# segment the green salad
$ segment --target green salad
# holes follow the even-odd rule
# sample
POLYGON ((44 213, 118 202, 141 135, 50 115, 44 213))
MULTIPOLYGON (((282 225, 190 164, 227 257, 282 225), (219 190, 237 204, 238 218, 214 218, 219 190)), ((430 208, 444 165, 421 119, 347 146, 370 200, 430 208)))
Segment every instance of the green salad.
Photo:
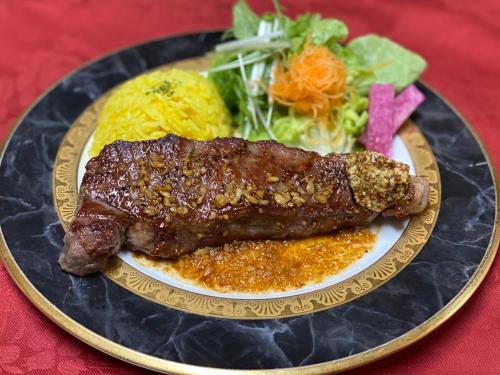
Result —
POLYGON ((216 86, 231 114, 239 136, 249 140, 275 140, 286 145, 312 150, 325 154, 329 152, 350 152, 361 148, 361 142, 367 148, 387 154, 391 147, 380 141, 380 134, 390 141, 399 126, 393 119, 407 118, 424 99, 413 84, 427 66, 425 60, 417 54, 406 49, 386 38, 371 34, 357 37, 348 41, 348 27, 340 20, 331 18, 323 19, 318 13, 307 13, 292 19, 284 14, 279 2, 274 0, 275 12, 258 15, 249 7, 245 0, 239 0, 233 8, 233 25, 224 35, 226 41, 216 46, 208 77, 216 86), (378 95, 384 85, 394 90, 394 95, 378 95))

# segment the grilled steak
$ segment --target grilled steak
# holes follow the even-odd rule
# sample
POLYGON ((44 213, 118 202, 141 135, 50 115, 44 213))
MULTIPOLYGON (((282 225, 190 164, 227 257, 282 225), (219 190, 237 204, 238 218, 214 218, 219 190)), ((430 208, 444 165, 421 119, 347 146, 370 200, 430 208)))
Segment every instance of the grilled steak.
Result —
POLYGON ((171 135, 160 139, 140 142, 117 141, 105 147, 101 154, 88 162, 80 191, 77 212, 66 234, 64 251, 59 260, 63 270, 79 275, 84 275, 99 271, 124 244, 130 249, 144 252, 152 256, 166 258, 178 256, 206 246, 216 246, 234 240, 297 238, 330 232, 339 228, 369 224, 378 214, 401 217, 423 210, 427 203, 428 183, 422 178, 409 176, 407 165, 390 160, 376 153, 330 154, 322 158, 319 154, 284 146, 272 141, 250 142, 235 138, 216 139, 209 141, 194 141, 171 135))

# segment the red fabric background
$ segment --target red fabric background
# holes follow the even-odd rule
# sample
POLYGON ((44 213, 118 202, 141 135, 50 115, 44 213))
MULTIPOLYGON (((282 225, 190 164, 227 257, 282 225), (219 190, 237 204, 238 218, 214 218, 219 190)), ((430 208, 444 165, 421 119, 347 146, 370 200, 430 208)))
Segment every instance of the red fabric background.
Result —
MULTIPOLYGON (((233 0, 196 1, 182 0, 56 0, 50 1, 20 0, 16 1, 0 0, 0 139, 4 138, 15 119, 43 90, 82 63, 111 50, 148 39, 172 34, 227 27, 230 22, 230 11, 233 0)), ((353 36, 373 31, 385 35, 422 54, 430 64, 423 78, 448 98, 470 121, 486 144, 496 165, 500 165, 499 99, 500 89, 500 2, 493 0, 460 1, 455 0, 387 1, 364 0, 358 1, 283 0, 289 14, 294 15, 307 10, 322 12, 326 16, 335 16, 346 21, 353 36)), ((500 264, 497 260, 481 288, 459 312, 439 329, 408 349, 368 366, 351 372, 351 374, 500 374, 500 264)), ((51 322, 32 306, 11 281, 4 267, 0 263, 0 374, 139 374, 145 371, 109 357, 78 341, 51 322)), ((250 1, 258 11, 271 8, 270 1, 250 1)))

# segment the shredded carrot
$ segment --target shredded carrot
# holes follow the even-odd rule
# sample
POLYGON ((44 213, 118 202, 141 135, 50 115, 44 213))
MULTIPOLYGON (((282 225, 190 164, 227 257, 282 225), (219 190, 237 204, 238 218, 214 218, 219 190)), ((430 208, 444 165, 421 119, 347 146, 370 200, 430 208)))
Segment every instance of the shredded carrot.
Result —
POLYGON ((339 58, 325 47, 311 45, 307 43, 302 52, 292 58, 287 69, 282 64, 278 65, 275 71, 275 80, 269 89, 269 95, 280 104, 294 108, 298 113, 311 114, 316 118, 325 116, 336 106, 341 104, 343 93, 345 88, 346 70, 339 58))

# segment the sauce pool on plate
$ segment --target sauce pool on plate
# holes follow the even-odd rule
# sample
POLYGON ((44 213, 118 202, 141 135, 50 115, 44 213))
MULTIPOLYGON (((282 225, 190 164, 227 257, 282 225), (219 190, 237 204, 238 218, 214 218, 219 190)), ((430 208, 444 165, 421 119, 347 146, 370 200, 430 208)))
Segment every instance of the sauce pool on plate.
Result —
POLYGON ((135 259, 143 265, 161 267, 167 272, 175 271, 181 277, 206 288, 222 292, 257 292, 280 291, 300 288, 308 284, 319 283, 325 278, 336 274, 358 260, 374 246, 377 237, 367 228, 359 228, 340 230, 333 234, 304 239, 282 240, 248 241, 235 242, 225 245, 221 248, 204 248, 172 260, 157 260, 138 253, 134 254, 135 259))

